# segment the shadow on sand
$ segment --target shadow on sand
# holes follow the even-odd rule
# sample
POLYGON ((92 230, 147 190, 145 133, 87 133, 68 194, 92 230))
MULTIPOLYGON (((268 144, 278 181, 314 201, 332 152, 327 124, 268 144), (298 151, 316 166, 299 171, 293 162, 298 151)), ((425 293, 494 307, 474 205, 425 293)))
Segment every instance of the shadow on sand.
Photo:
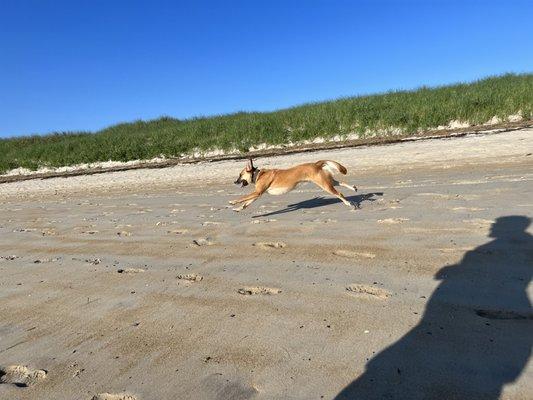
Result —
MULTIPOLYGON (((338 203, 343 203, 339 199, 332 197, 327 198, 323 197, 315 197, 315 198, 288 205, 285 209, 283 209, 263 214, 254 216, 251 218, 258 218, 287 213, 295 211, 302 209, 311 209, 325 206, 338 203)), ((346 199, 354 203, 359 207, 363 202, 367 201, 371 202, 376 201, 378 196, 383 196, 383 192, 377 192, 375 193, 370 193, 358 195, 350 196, 346 196, 346 199)))
POLYGON ((504 385, 511 383, 519 377, 530 357, 533 340, 533 316, 527 290, 533 270, 533 238, 526 230, 532 220, 524 216, 506 216, 497 219, 491 228, 490 236, 493 240, 466 253, 460 264, 443 267, 434 277, 441 282, 428 301, 424 315, 418 325, 393 344, 379 353, 367 363, 365 372, 338 394, 335 400, 402 399, 437 399, 494 400, 499 398, 504 385))

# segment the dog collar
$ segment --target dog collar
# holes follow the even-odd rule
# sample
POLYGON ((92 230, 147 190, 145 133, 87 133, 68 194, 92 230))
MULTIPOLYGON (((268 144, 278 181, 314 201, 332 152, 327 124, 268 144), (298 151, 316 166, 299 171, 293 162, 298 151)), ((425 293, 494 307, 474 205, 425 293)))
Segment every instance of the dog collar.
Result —
POLYGON ((255 185, 258 176, 260 172, 260 171, 261 170, 258 169, 254 170, 254 171, 252 175, 252 183, 254 183, 255 185))

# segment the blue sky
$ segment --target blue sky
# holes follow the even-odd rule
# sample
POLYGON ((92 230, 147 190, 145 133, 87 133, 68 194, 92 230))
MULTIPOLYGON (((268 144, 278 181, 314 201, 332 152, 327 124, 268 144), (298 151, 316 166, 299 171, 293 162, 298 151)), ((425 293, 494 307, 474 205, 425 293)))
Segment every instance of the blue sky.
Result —
POLYGON ((272 110, 308 102, 353 95, 471 80, 502 72, 533 72, 533 1, 493 1, 327 1, 268 0, 262 1, 161 1, 1 0, 0 5, 0 137, 59 131, 96 130, 120 122, 170 115, 179 118, 254 110, 272 110))

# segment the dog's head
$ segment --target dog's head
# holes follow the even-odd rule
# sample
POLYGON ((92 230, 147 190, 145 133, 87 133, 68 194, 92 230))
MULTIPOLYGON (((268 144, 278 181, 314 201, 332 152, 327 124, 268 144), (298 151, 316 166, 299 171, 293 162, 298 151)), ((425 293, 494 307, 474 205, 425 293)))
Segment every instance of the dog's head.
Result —
POLYGON ((246 186, 251 183, 252 183, 254 173, 257 169, 258 168, 254 167, 252 159, 250 159, 247 163, 245 168, 241 171, 237 179, 234 183, 238 185, 240 184, 242 188, 243 187, 246 186))

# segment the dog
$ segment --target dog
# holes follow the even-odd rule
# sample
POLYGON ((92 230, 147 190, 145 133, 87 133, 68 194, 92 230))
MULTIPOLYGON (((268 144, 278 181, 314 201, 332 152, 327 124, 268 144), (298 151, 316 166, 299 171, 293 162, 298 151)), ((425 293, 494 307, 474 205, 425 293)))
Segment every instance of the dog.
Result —
POLYGON ((329 160, 323 160, 312 163, 301 164, 288 169, 258 169, 253 164, 253 160, 249 159, 246 166, 240 173, 237 180, 233 183, 240 184, 242 188, 250 184, 255 184, 255 190, 251 193, 240 198, 229 202, 232 205, 243 203, 240 207, 234 208, 234 211, 241 211, 258 199, 262 194, 266 192, 272 195, 279 195, 287 193, 294 189, 297 185, 303 182, 313 182, 327 192, 337 197, 346 205, 352 209, 359 208, 356 204, 347 200, 344 195, 335 189, 335 186, 342 186, 357 192, 357 187, 334 179, 333 175, 336 171, 346 176, 347 169, 338 162, 329 160))

